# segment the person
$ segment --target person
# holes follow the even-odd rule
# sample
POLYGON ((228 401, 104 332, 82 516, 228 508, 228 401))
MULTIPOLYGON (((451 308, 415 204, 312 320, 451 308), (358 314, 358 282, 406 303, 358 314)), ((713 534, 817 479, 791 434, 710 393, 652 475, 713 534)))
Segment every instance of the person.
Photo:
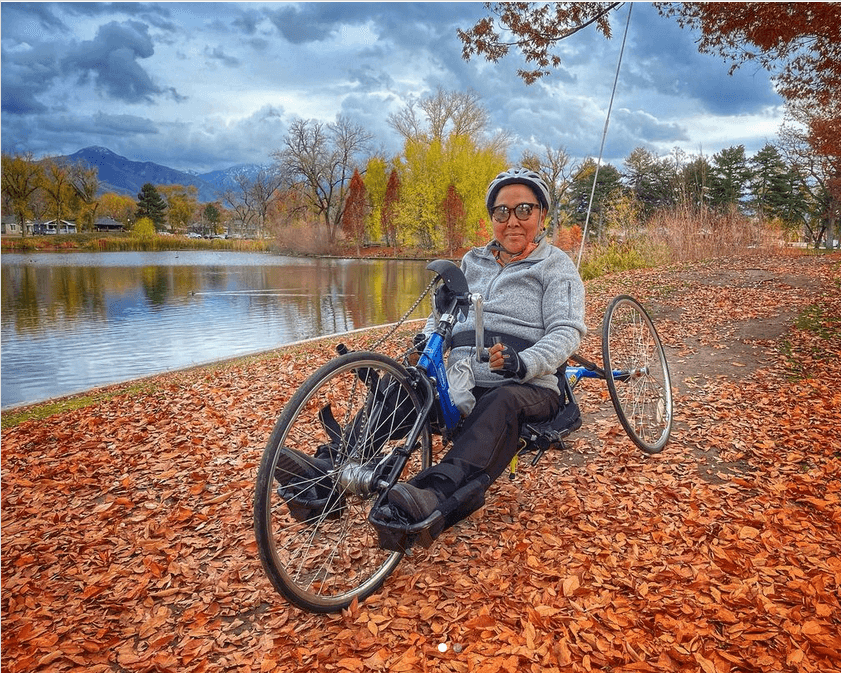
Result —
MULTIPOLYGON (((460 264, 471 292, 482 293, 486 339, 499 341, 490 347, 488 363, 479 363, 475 357, 475 334, 472 311, 465 322, 455 324, 448 365, 467 358, 473 371, 475 408, 467 415, 450 448, 441 461, 406 482, 397 482, 388 493, 387 502, 411 523, 421 522, 439 509, 446 515, 448 527, 484 505, 484 491, 501 475, 517 451, 520 423, 550 420, 559 410, 562 398, 557 372, 577 349, 586 332, 584 317, 584 286, 572 260, 547 240, 544 224, 551 207, 549 191, 542 177, 530 170, 518 166, 500 173, 488 186, 485 205, 492 220, 494 239, 485 246, 467 251, 460 264)), ((434 323, 431 316, 423 332, 431 334, 434 323)))

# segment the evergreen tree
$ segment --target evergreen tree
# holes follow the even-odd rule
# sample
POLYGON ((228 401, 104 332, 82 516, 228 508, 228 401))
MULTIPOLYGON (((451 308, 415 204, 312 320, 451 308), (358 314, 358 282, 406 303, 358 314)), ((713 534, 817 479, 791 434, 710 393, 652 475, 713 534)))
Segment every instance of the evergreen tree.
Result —
MULTIPOLYGON (((596 163, 594 159, 588 157, 575 173, 571 184, 566 193, 567 197, 563 207, 569 214, 569 220, 583 228, 586 221, 589 202, 592 189, 596 163)), ((588 229, 588 236, 598 235, 601 221, 611 200, 622 194, 624 190, 621 181, 621 174, 613 165, 607 164, 599 168, 592 208, 588 229)))
POLYGON ((744 144, 736 147, 726 148, 713 156, 712 169, 709 182, 710 205, 717 210, 726 211, 733 207, 741 210, 745 206, 742 202, 747 190, 751 176, 751 170, 746 158, 744 144))
POLYGON ((786 164, 777 148, 769 143, 750 160, 753 170, 751 185, 754 211, 763 218, 776 218, 790 225, 799 225, 808 210, 808 205, 798 185, 798 177, 786 164))
POLYGON ((641 147, 633 150, 629 156, 625 159, 623 175, 627 185, 633 193, 641 208, 643 218, 647 220, 656 209, 673 206, 676 200, 675 187, 677 180, 672 163, 667 160, 662 160, 654 154, 641 147))
POLYGON ((166 220, 165 213, 167 205, 163 198, 153 184, 149 183, 145 183, 142 187, 138 195, 138 202, 135 216, 137 220, 146 217, 152 220, 157 231, 162 230, 166 220))

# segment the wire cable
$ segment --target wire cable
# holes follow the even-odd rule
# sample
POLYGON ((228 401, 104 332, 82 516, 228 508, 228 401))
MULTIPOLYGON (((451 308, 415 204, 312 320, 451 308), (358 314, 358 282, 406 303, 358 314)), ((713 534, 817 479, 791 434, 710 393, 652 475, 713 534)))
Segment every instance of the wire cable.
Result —
POLYGON ((606 138, 608 131, 610 117, 617 87, 618 80, 628 32, 633 4, 633 2, 629 2, 629 9, 622 44, 618 61, 609 105, 604 126, 599 153, 598 159, 596 164, 594 177, 580 246, 577 262, 577 269, 580 269, 580 265, 589 225, 592 209, 595 191, 606 138))

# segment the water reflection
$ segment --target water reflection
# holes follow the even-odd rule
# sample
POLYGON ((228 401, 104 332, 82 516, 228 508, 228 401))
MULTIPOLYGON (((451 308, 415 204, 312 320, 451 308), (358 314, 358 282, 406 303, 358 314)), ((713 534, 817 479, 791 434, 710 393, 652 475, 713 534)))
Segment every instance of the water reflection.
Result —
MULTIPOLYGON (((411 305, 432 277, 423 262, 302 259, 259 254, 187 252, 173 253, 130 253, 2 255, 2 406, 30 402, 153 373, 267 349, 298 340, 396 321, 411 305)), ((412 317, 422 317, 426 304, 412 317)))

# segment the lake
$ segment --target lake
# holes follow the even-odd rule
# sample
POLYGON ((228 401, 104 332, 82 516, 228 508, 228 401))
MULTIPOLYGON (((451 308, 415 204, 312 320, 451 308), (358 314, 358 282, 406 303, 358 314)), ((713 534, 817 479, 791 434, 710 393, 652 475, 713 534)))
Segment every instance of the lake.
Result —
MULTIPOLYGON (((1 355, 2 408, 43 400, 158 373, 264 351, 301 340, 395 322, 408 310, 433 277, 423 261, 294 258, 260 253, 176 251, 162 252, 2 254, 1 355)), ((423 318, 431 307, 428 298, 410 317, 423 318)))

